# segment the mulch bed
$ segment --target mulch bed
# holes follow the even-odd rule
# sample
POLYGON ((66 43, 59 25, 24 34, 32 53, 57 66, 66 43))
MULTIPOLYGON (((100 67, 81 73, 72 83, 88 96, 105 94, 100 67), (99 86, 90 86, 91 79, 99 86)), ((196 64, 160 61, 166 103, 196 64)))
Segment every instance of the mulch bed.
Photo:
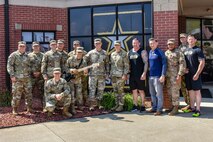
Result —
MULTIPOLYGON (((39 98, 34 98, 33 101, 33 109, 37 111, 34 113, 26 113, 26 106, 25 108, 24 100, 22 99, 20 107, 18 109, 19 115, 15 116, 12 115, 12 108, 10 107, 0 107, 0 128, 10 127, 17 126, 25 125, 30 124, 34 124, 44 122, 52 121, 56 121, 68 119, 71 119, 62 115, 62 110, 55 110, 55 114, 53 116, 49 117, 47 117, 47 114, 43 112, 42 111, 42 107, 41 102, 39 98)), ((111 111, 108 111, 96 109, 93 111, 89 111, 89 107, 85 107, 83 111, 79 110, 77 110, 77 114, 72 117, 73 118, 79 118, 84 117, 97 115, 109 113, 111 111)))

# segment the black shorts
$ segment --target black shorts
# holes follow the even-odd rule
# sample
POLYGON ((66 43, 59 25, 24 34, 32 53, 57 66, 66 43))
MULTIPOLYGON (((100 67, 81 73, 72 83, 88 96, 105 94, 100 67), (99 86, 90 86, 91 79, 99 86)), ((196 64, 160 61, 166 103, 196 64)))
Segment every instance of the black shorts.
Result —
POLYGON ((196 90, 194 91, 199 90, 203 89, 202 88, 202 83, 201 76, 199 76, 199 78, 195 81, 194 82, 193 77, 194 75, 190 73, 189 73, 185 75, 186 86, 187 90, 196 90))
POLYGON ((140 80, 139 76, 138 78, 136 77, 130 77, 129 81, 130 89, 131 91, 136 89, 141 90, 145 90, 145 80, 140 80))

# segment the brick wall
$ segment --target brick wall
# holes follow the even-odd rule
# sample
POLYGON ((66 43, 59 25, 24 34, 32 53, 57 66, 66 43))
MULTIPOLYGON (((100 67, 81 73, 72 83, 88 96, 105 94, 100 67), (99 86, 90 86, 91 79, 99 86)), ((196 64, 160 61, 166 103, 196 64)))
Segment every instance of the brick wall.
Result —
POLYGON ((182 33, 186 32, 186 17, 184 16, 179 16, 179 33, 182 33))
POLYGON ((12 5, 11 7, 10 5, 10 28, 11 40, 10 38, 11 51, 12 51, 16 50, 17 44, 18 41, 21 40, 21 30, 16 30, 15 28, 15 24, 21 24, 22 26, 22 30, 43 30, 48 31, 48 30, 52 31, 56 31, 56 34, 56 39, 62 38, 66 41, 65 45, 67 46, 68 44, 67 39, 68 41, 68 25, 67 8, 53 8, 41 7, 21 6, 16 6, 12 5), (57 31, 56 30, 56 25, 62 25, 62 31, 57 31))
MULTIPOLYGON (((16 50, 17 50, 17 42, 21 40, 21 30, 35 30, 56 31, 56 39, 62 38, 66 41, 65 45, 67 48, 68 42, 68 21, 67 8, 53 8, 39 7, 23 6, 19 6, 11 5, 9 6, 10 30, 10 53, 16 50), (22 28, 18 30, 14 28, 16 23, 22 25, 22 28), (56 25, 62 25, 62 31, 57 31, 56 29, 56 25)), ((0 69, 0 89, 4 88, 6 83, 5 75, 6 69, 5 54, 4 49, 5 51, 4 44, 4 32, 4 20, 4 7, 0 5, 0 55, 1 53, 0 64, 1 68, 0 69)))
POLYGON ((6 87, 6 75, 5 77, 6 68, 5 63, 6 65, 5 56, 5 45, 4 40, 5 42, 4 38, 5 34, 3 33, 5 33, 4 28, 4 5, 0 5, 0 56, 1 54, 0 63, 0 90, 3 89, 7 88, 6 87))
MULTIPOLYGON (((178 33, 178 11, 155 11, 154 14, 154 37, 157 38, 157 39, 159 43, 159 47, 164 50, 168 49, 167 48, 167 44, 166 43, 169 38, 175 38, 176 42, 176 46, 178 46, 178 40, 179 42, 178 33)), ((169 108, 171 107, 171 103, 169 100, 169 96, 168 96, 166 87, 164 87, 164 108, 168 109, 169 108)))
POLYGON ((166 44, 167 40, 167 39, 171 38, 175 38, 176 41, 178 41, 178 11, 157 11, 159 12, 154 12, 154 37, 158 39, 159 45, 159 47, 163 49, 164 50, 166 50, 167 46, 166 44))

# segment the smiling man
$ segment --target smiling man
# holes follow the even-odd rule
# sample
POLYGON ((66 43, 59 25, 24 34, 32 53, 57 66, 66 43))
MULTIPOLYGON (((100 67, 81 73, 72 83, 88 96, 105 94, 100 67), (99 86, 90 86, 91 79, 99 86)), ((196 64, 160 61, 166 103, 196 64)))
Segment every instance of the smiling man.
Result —
POLYGON ((180 94, 179 91, 181 87, 181 81, 182 77, 185 73, 186 64, 185 59, 183 54, 180 50, 175 47, 175 41, 174 39, 170 39, 167 41, 168 49, 165 53, 165 55, 167 59, 167 65, 166 80, 166 84, 169 96, 173 106, 172 110, 168 115, 172 116, 177 114, 178 113, 179 101, 180 94))
POLYGON ((46 109, 48 113, 48 116, 52 116, 54 111, 57 106, 62 107, 63 107, 63 111, 62 114, 67 117, 72 117, 72 114, 68 112, 68 111, 71 101, 70 89, 65 79, 61 78, 61 69, 59 68, 54 68, 53 71, 53 78, 47 81, 46 85, 45 83, 46 105, 46 109))
POLYGON ((26 42, 22 41, 18 42, 18 50, 12 53, 8 58, 7 66, 7 70, 10 75, 10 76, 12 83, 12 100, 11 104, 13 109, 12 113, 14 114, 12 115, 18 115, 18 111, 17 110, 20 104, 21 99, 22 95, 25 95, 25 103, 27 107, 27 112, 33 112, 32 107, 32 86, 31 82, 30 77, 31 72, 30 59, 26 52, 26 42))
POLYGON ((201 48, 197 47, 196 44, 196 38, 192 35, 188 35, 187 41, 188 41, 189 48, 186 49, 184 53, 184 54, 186 58, 187 67, 186 80, 186 85, 188 92, 189 90, 190 102, 190 108, 186 110, 183 111, 186 112, 194 112, 193 115, 193 117, 198 117, 201 115, 200 108, 201 100, 202 98, 200 90, 202 89, 202 85, 201 76, 202 71, 205 65, 205 58, 201 48), (195 102, 196 104, 196 109, 195 106, 195 102))

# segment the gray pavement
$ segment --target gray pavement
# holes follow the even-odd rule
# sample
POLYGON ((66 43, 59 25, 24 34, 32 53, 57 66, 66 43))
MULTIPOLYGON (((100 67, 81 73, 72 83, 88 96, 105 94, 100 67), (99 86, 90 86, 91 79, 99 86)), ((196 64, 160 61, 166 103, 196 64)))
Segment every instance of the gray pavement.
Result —
MULTIPOLYGON (((176 116, 169 116, 165 113, 161 116, 154 116, 148 113, 138 113, 140 112, 133 113, 129 112, 115 113, 97 116, 83 118, 77 119, 72 119, 63 121, 51 122, 44 123, 10 128, 0 129, 0 142, 143 142, 191 142, 189 141, 198 142, 213 142, 213 99, 203 99, 202 107, 202 111, 203 115, 199 118, 195 118, 191 117, 191 113, 185 114, 180 112, 180 114, 176 116)), ((180 103, 184 106, 184 101, 180 103)))

